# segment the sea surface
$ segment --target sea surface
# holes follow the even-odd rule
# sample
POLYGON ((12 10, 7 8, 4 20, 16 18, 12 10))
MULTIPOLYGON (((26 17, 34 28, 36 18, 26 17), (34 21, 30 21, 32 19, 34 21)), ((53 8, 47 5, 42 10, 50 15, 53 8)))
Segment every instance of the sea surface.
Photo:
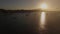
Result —
POLYGON ((36 11, 38 12, 33 12, 27 13, 29 12, 19 13, 21 12, 17 13, 0 13, 0 32, 3 33, 1 32, 5 33, 4 32, 7 34, 60 34, 60 12, 58 11, 48 11, 44 12, 46 11, 41 12, 43 11, 40 12, 36 11))

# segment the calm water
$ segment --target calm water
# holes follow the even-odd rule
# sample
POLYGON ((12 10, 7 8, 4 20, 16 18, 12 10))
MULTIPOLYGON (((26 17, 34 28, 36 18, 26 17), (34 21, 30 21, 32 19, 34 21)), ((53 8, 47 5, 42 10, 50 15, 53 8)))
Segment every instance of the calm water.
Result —
POLYGON ((29 34, 60 34, 60 12, 32 12, 30 13, 12 13, 4 14, 0 14, 0 24, 1 22, 0 27, 1 27, 0 30, 2 32, 7 32, 5 33, 9 32, 12 33, 12 32, 16 34, 17 33, 22 34, 26 34, 24 33, 29 34))

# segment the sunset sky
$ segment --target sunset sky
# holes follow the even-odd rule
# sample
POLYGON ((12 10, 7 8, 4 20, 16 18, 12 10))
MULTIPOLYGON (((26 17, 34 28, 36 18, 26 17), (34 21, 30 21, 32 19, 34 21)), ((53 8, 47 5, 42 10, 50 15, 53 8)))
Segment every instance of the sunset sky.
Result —
POLYGON ((48 10, 60 10, 60 0, 0 0, 0 8, 3 9, 13 9, 11 10, 15 9, 13 10, 18 9, 36 9, 40 8, 40 4, 45 3, 47 3, 48 7, 47 11, 48 10))

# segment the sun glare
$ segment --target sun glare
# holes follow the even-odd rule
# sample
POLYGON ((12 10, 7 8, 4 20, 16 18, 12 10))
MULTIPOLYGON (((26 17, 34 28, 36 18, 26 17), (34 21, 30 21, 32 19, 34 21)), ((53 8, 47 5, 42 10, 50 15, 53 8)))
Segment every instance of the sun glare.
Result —
POLYGON ((48 8, 46 3, 44 3, 40 5, 40 7, 43 11, 44 10, 48 8))
POLYGON ((45 15, 46 17, 45 12, 42 12, 41 15, 41 21, 40 25, 42 29, 46 28, 44 27, 45 23, 45 15))

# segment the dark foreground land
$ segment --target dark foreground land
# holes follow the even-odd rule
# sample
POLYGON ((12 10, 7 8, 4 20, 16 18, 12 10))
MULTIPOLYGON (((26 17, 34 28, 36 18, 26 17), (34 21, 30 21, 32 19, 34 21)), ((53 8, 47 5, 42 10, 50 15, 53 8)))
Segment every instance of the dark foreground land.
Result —
MULTIPOLYGON (((41 15, 40 15, 42 11, 36 10, 0 10, 0 34, 40 34, 41 32, 39 28, 40 18, 41 15)), ((44 30, 44 33, 42 30, 43 34, 60 34, 60 12, 58 11, 48 11, 44 12, 46 13, 46 26, 45 24, 46 30, 44 30)))

